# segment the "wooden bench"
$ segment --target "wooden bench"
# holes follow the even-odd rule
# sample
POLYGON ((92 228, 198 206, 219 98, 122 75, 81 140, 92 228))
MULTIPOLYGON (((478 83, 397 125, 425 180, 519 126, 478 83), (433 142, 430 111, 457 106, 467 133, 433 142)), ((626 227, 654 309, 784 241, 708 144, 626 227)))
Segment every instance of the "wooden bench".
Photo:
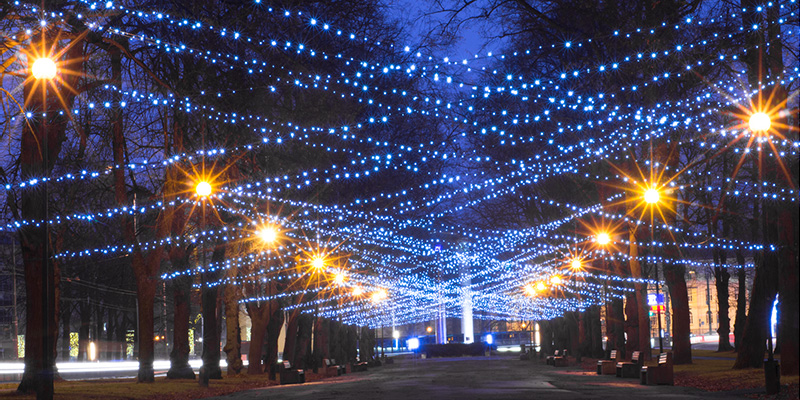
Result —
POLYGON ((366 362, 353 362, 351 365, 351 372, 364 372, 368 370, 369 364, 366 362))
POLYGON ((554 364, 554 360, 556 357, 560 357, 560 352, 559 350, 555 350, 554 355, 546 357, 546 364, 549 365, 556 365, 554 364))
POLYGON ((335 364, 334 360, 328 359, 324 359, 323 362, 324 362, 325 374, 327 376, 340 376, 342 373, 342 366, 335 364))
POLYGON ((305 383, 305 379, 304 370, 300 369, 292 369, 291 363, 288 361, 283 361, 279 372, 281 385, 288 384, 294 384, 305 383))
POLYGON ((612 350, 610 356, 609 360, 597 360, 597 375, 610 375, 616 373, 616 365, 618 361, 618 354, 617 350, 612 350))
POLYGON ((642 366, 640 374, 640 383, 646 385, 674 385, 674 377, 672 352, 665 353, 661 353, 659 356, 658 364, 654 366, 642 366))
POLYGON ((553 362, 555 367, 567 367, 568 365, 568 354, 567 349, 565 349, 561 352, 561 356, 554 357, 553 362))
POLYGON ((338 364, 335 359, 331 359, 332 364, 339 366, 342 375, 347 373, 347 369, 345 365, 341 364, 338 364))
POLYGON ((618 362, 616 365, 616 376, 624 378, 639 378, 642 365, 643 365, 643 358, 640 351, 634 351, 630 362, 618 362))

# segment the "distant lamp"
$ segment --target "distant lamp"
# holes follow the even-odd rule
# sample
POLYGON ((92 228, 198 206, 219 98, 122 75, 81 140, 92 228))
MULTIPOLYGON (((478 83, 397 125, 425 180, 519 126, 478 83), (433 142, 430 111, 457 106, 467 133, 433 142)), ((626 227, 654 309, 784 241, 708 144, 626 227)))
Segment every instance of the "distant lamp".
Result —
POLYGON ((212 192, 212 188, 210 184, 208 182, 204 181, 200 181, 196 186, 195 190, 197 195, 201 197, 205 197, 210 196, 212 192))
POLYGON ((314 270, 319 271, 325 268, 325 261, 323 257, 319 256, 315 256, 312 260, 312 261, 311 265, 314 270))
POLYGON ((399 339, 400 337, 400 332, 396 330, 394 330, 392 336, 395 339, 399 339))
POLYGON ((96 361, 97 359, 97 348, 95 342, 91 341, 93 342, 89 342, 88 348, 87 351, 87 355, 90 361, 96 361))
POLYGON ((543 282, 539 281, 541 282, 537 282, 535 289, 540 292, 545 290, 546 289, 546 285, 543 282))
POLYGON ((536 290, 534 286, 530 284, 529 284, 525 286, 524 290, 527 295, 531 296, 535 296, 536 294, 536 290))
POLYGON ((493 343, 493 336, 491 334, 487 334, 485 338, 485 342, 489 345, 492 345, 493 343))
POLYGON ((751 115, 749 121, 749 126, 751 131, 756 132, 764 132, 769 130, 771 125, 771 121, 770 117, 766 113, 760 112, 756 112, 751 115))
POLYGON ((360 286, 356 286, 353 290, 352 292, 353 296, 361 296, 363 293, 363 291, 360 286))
POLYGON ((345 273, 342 271, 337 271, 334 277, 334 282, 338 285, 340 285, 344 283, 346 278, 345 273))
POLYGON ((413 351, 419 349, 420 345, 420 342, 418 338, 411 338, 406 341, 408 349, 413 351))
POLYGON ((580 259, 576 258, 571 261, 571 268, 574 270, 580 270, 582 266, 580 259))
POLYGON ((604 246, 610 243, 611 239, 608 233, 602 232, 598 234, 597 233, 596 239, 597 243, 604 246))
POLYGON ((650 188, 645 191, 644 195, 644 199, 646 203, 650 204, 654 204, 659 202, 660 198, 660 194, 658 190, 654 188, 650 188))
POLYGON ((430 326, 429 325, 426 329, 427 333, 432 333, 432 327, 430 326))
POLYGON ((58 70, 56 65, 54 61, 47 57, 35 60, 31 67, 31 73, 35 79, 42 80, 52 80, 56 75, 58 70))
POLYGON ((269 226, 265 227, 258 232, 260 239, 265 243, 274 243, 277 238, 277 230, 273 227, 269 226))
POLYGON ((550 283, 553 285, 559 285, 562 283, 562 279, 560 276, 556 275, 555 275, 550 278, 550 283))

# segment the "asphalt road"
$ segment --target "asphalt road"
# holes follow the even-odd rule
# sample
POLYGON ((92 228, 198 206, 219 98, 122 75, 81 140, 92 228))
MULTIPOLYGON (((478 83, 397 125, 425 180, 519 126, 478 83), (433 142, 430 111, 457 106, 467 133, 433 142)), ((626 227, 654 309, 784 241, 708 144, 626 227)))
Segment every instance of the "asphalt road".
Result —
POLYGON ((504 356, 487 357, 441 358, 421 360, 402 359, 393 364, 371 369, 363 373, 353 373, 320 381, 297 385, 273 386, 212 398, 216 400, 296 399, 328 400, 333 399, 349 399, 413 400, 432 399, 438 400, 453 399, 459 400, 480 399, 661 399, 743 399, 732 394, 706 392, 692 388, 669 386, 641 386, 637 380, 597 375, 583 371, 577 367, 560 368, 520 360, 516 357, 504 356))

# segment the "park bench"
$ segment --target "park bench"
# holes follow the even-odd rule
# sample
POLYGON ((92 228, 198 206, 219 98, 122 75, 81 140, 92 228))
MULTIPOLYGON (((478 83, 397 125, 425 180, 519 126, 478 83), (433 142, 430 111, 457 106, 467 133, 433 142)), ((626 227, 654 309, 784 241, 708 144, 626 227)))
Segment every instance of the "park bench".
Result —
POLYGON ((658 364, 654 366, 641 366, 640 383, 647 385, 663 384, 668 385, 674 385, 674 377, 672 352, 665 353, 661 353, 659 356, 658 364))
POLYGON ((641 368, 643 364, 643 360, 642 353, 638 351, 633 352, 632 357, 630 362, 618 362, 616 365, 616 376, 626 378, 638 378, 640 375, 641 368))
POLYGON ((564 367, 568 366, 568 354, 567 349, 564 349, 561 353, 561 355, 559 356, 554 357, 553 361, 553 365, 556 367, 564 367))
POLYGON ((328 359, 324 359, 325 375, 328 376, 338 376, 342 374, 343 367, 339 365, 336 365, 334 360, 328 359))
POLYGON ((609 360, 597 360, 597 375, 610 375, 616 373, 616 365, 618 361, 618 354, 617 350, 612 350, 610 356, 609 360))
POLYGON ((347 369, 345 365, 341 364, 338 364, 335 359, 331 359, 332 364, 339 366, 342 375, 347 373, 347 369))
POLYGON ((555 350, 554 353, 554 355, 546 357, 546 364, 549 365, 556 365, 554 364, 554 360, 556 357, 560 357, 560 352, 559 350, 555 350))
POLYGON ((351 364, 351 372, 364 372, 368 370, 369 364, 366 362, 354 362, 352 363, 351 364))
POLYGON ((280 365, 280 373, 279 371, 281 385, 288 384, 294 384, 305 383, 305 379, 304 370, 300 369, 293 369, 289 361, 283 361, 280 365))

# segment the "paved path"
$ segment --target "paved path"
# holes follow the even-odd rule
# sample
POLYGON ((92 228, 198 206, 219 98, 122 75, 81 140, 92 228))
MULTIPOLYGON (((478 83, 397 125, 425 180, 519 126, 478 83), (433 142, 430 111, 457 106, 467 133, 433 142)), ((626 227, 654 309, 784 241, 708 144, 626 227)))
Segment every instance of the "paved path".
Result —
POLYGON ((638 380, 617 378, 613 376, 600 376, 582 371, 578 367, 560 368, 527 362, 505 356, 473 357, 418 360, 399 360, 394 364, 371 369, 363 373, 353 373, 320 381, 297 385, 276 386, 251 390, 214 398, 218 400, 301 399, 315 400, 344 399, 418 400, 431 399, 437 400, 504 399, 676 399, 743 399, 731 394, 706 392, 691 388, 667 386, 640 386, 638 380))

